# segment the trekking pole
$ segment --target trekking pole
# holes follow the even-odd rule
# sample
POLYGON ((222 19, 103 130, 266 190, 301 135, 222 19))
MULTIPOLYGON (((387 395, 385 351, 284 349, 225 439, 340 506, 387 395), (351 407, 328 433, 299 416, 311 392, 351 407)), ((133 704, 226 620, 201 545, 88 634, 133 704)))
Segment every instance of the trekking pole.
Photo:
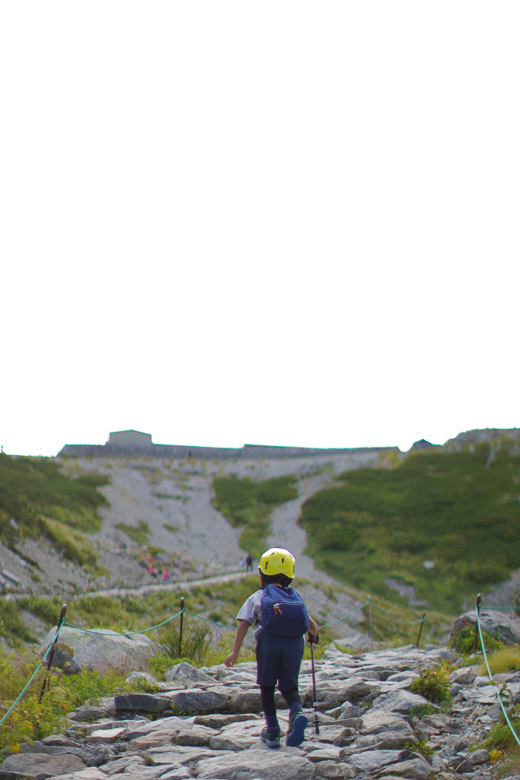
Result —
POLYGON ((316 684, 315 679, 314 653, 313 644, 314 646, 313 637, 309 635, 310 648, 311 652, 311 668, 312 672, 313 694, 314 721, 315 729, 315 733, 319 736, 319 724, 317 708, 316 684))
POLYGON ((57 630, 49 651, 49 655, 46 672, 40 693, 39 702, 41 702, 48 680, 53 658, 55 648, 58 638, 58 636, 65 618, 66 608, 67 610, 67 604, 63 604, 60 614, 58 622, 57 630))
POLYGON ((183 627, 184 601, 184 597, 181 597, 180 604, 181 609, 180 620, 179 635, 178 658, 182 657, 182 649, 183 627))

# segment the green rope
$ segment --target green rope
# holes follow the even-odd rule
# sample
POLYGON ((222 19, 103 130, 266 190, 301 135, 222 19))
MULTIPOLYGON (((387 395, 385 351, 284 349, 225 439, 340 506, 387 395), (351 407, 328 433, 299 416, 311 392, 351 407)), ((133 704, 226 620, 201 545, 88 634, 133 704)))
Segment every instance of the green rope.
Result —
MULTIPOLYGON (((180 609, 177 613, 158 624, 151 627, 136 631, 131 631, 119 632, 126 637, 138 634, 142 634, 156 629, 164 625, 178 617, 181 613, 187 611, 184 609, 180 609)), ((95 634, 99 636, 113 636, 115 632, 113 630, 107 631, 102 631, 98 629, 86 629, 64 621, 64 624, 79 631, 95 634)))
POLYGON ((369 602, 367 601, 362 605, 349 613, 347 615, 343 616, 338 619, 322 625, 317 628, 322 629, 330 626, 340 622, 346 619, 357 612, 364 608, 369 602))
POLYGON ((422 617, 419 620, 409 621, 400 620, 390 615, 383 610, 372 602, 372 605, 381 613, 387 617, 394 622, 399 623, 406 625, 415 625, 424 621, 422 617))
POLYGON ((54 641, 50 644, 37 667, 26 684, 21 692, 0 720, 0 725, 1 725, 22 697, 25 692, 35 677, 38 672, 42 667, 48 653, 50 652, 51 648, 58 638, 59 632, 61 629, 61 624, 58 628, 54 641))
POLYGON ((489 666, 483 640, 479 614, 477 606, 475 607, 476 617, 476 621, 479 633, 483 655, 489 678, 495 690, 496 696, 500 704, 502 712, 511 732, 520 747, 520 741, 513 728, 503 704, 499 690, 495 684, 489 666))
POLYGON ((202 615, 198 615, 184 608, 185 613, 211 624, 230 631, 235 631, 235 627, 231 626, 227 626, 223 624, 213 621, 208 618, 203 617, 202 615))

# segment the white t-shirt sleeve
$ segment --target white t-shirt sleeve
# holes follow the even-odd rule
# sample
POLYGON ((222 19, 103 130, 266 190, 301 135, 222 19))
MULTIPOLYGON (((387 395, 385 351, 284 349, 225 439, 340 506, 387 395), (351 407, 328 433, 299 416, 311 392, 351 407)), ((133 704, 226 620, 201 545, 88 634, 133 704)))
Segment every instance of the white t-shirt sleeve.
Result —
POLYGON ((236 617, 237 620, 246 620, 252 625, 255 621, 260 619, 261 613, 261 599, 263 595, 263 590, 258 590, 249 597, 239 611, 236 617))

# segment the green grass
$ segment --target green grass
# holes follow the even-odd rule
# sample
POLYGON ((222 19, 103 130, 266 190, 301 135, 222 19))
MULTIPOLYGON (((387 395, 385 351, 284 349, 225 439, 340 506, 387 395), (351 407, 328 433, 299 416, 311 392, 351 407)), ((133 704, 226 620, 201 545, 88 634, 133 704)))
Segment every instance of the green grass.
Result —
POLYGON ((132 526, 125 523, 118 523, 116 526, 117 529, 122 531, 140 545, 143 546, 147 543, 150 532, 150 528, 148 523, 141 519, 137 526, 132 526))
POLYGON ((71 478, 60 472, 58 463, 46 458, 11 457, 1 452, 0 460, 0 541, 13 548, 21 537, 38 538, 48 530, 44 517, 62 523, 77 531, 91 533, 100 530, 102 521, 98 514, 99 507, 106 505, 107 501, 96 488, 109 482, 108 478, 98 473, 80 474, 75 478, 71 478), (17 528, 11 523, 11 519, 15 520, 17 528))
POLYGON ((520 536, 518 532, 518 476, 520 472, 520 457, 504 443, 487 467, 490 446, 484 444, 471 451, 447 453, 440 451, 413 453, 392 470, 365 468, 341 474, 335 485, 313 495, 303 506, 300 522, 307 532, 309 554, 316 559, 318 567, 350 585, 389 597, 385 579, 392 576, 414 586, 418 596, 439 610, 449 613, 459 612, 465 597, 472 602, 479 591, 508 578, 511 570, 520 567, 520 536), (435 561, 435 567, 427 572, 421 564, 426 560, 435 561))
MULTIPOLYGON (((102 697, 113 695, 117 692, 147 690, 150 685, 139 681, 125 682, 126 672, 108 672, 102 675, 95 671, 83 670, 79 675, 63 676, 57 671, 52 671, 41 703, 39 698, 46 675, 45 670, 42 666, 37 673, 24 695, 7 717, 0 731, 0 750, 6 749, 13 753, 19 752, 20 744, 42 739, 52 734, 64 733, 70 725, 67 714, 87 701, 94 703, 102 697)), ((0 649, 0 716, 7 712, 37 668, 39 662, 25 650, 17 655, 7 655, 0 649)))
MULTIPOLYGON (((520 670, 520 648, 515 645, 509 645, 491 653, 487 653, 487 659, 490 671, 493 676, 499 674, 512 672, 520 670)), ((479 674, 485 676, 488 674, 485 662, 479 666, 479 674)))
POLYGON ((248 478, 226 477, 218 477, 213 480, 213 504, 215 508, 223 513, 233 527, 243 529, 239 539, 242 549, 252 554, 258 560, 266 548, 266 542, 269 532, 269 519, 274 509, 278 506, 297 497, 297 491, 294 485, 296 478, 290 475, 282 477, 255 482, 248 478))

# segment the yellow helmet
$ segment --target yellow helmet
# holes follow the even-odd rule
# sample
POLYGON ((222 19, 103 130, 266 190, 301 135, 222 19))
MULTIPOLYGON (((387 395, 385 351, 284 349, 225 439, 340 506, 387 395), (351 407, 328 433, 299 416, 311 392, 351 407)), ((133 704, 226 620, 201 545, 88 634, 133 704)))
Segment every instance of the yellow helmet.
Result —
POLYGON ((292 580, 295 572, 295 559, 291 553, 285 549, 281 548, 271 548, 264 553, 260 560, 259 570, 264 574, 269 575, 283 574, 292 580))

